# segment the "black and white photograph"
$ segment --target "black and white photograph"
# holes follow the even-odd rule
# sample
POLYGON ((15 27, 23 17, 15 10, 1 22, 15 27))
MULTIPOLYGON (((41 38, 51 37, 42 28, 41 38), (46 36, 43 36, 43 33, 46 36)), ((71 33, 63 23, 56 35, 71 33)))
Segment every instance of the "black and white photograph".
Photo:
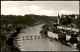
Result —
POLYGON ((79 51, 80 49, 80 24, 79 5, 79 1, 1 1, 1 37, 0 41, 1 47, 1 52, 14 52, 29 51, 29 52, 32 51, 46 51, 50 52, 51 50, 51 52, 58 51, 79 51))

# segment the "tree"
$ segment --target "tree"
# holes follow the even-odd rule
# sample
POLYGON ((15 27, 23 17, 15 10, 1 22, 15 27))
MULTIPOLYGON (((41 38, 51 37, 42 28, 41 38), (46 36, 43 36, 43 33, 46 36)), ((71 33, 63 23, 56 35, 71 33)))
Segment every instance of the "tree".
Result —
POLYGON ((79 34, 80 32, 80 19, 79 17, 76 24, 79 29, 79 34))
POLYGON ((67 21, 66 20, 67 24, 71 24, 72 22, 71 18, 68 18, 66 19, 67 21))
POLYGON ((71 18, 68 17, 70 16, 65 15, 65 17, 61 16, 63 17, 60 19, 62 25, 65 25, 73 23, 72 22, 71 18))

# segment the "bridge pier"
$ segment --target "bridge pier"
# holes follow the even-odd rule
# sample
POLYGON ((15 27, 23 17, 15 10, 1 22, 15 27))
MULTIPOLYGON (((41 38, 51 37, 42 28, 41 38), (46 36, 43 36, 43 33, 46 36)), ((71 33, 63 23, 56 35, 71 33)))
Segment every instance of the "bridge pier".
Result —
POLYGON ((28 36, 27 39, 28 41, 28 36))
POLYGON ((35 38, 36 40, 36 35, 35 38))
POLYGON ((31 38, 32 40, 32 35, 31 38))
POLYGON ((24 41, 24 36, 23 39, 24 41))
POLYGON ((40 39, 40 36, 37 37, 40 39))

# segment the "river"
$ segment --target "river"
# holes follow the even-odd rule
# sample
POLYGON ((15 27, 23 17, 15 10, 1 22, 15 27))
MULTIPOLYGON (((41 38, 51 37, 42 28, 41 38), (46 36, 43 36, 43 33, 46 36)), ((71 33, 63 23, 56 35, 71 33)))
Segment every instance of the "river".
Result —
MULTIPOLYGON (((66 46, 59 43, 60 42, 53 41, 53 42, 48 39, 34 39, 32 40, 27 40, 17 41, 20 49, 22 51, 77 51, 77 50, 66 46)), ((39 33, 43 24, 39 25, 33 27, 29 27, 21 31, 21 33, 17 36, 19 37, 30 36, 41 35, 39 33)))

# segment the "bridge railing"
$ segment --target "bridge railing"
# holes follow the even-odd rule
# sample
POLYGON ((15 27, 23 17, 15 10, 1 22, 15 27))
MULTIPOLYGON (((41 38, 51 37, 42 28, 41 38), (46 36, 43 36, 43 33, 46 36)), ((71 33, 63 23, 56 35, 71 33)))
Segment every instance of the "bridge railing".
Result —
POLYGON ((26 36, 24 37, 17 37, 16 36, 15 41, 27 40, 39 39, 43 39, 45 37, 41 36, 26 36))

